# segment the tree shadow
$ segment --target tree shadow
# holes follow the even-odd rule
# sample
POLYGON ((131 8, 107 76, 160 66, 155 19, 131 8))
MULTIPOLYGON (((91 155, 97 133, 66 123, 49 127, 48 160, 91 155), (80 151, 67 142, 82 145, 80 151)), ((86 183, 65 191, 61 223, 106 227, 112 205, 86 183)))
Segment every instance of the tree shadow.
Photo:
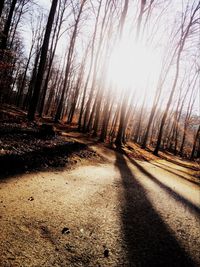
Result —
POLYGON ((74 153, 78 153, 78 154, 82 153, 81 157, 85 157, 85 154, 88 150, 86 145, 78 142, 66 142, 53 146, 46 146, 42 147, 38 146, 38 148, 32 151, 26 152, 22 154, 6 154, 0 156, 0 179, 5 179, 17 174, 22 174, 28 171, 29 172, 45 170, 48 168, 63 168, 68 162, 69 157, 74 153))
POLYGON ((180 267, 178 266, 184 267, 195 266, 195 264, 191 258, 179 244, 175 238, 152 205, 148 198, 145 190, 142 185, 138 182, 128 166, 123 154, 116 153, 116 160, 115 165, 120 171, 124 192, 124 199, 122 206, 123 211, 121 217, 124 240, 127 248, 127 254, 129 265, 123 265, 126 266, 139 266, 144 267, 159 266, 174 267, 172 266, 180 267))
POLYGON ((180 166, 186 168, 191 169, 198 172, 199 168, 200 167, 194 166, 190 164, 192 161, 187 160, 183 158, 176 156, 173 155, 173 158, 169 152, 163 151, 164 153, 161 154, 160 152, 159 156, 160 158, 168 161, 172 163, 180 166))
MULTIPOLYGON (((171 166, 170 169, 166 165, 159 163, 150 161, 152 162, 149 163, 164 170, 170 173, 179 177, 184 180, 186 180, 186 181, 196 185, 200 185, 200 183, 196 181, 190 180, 192 179, 187 178, 184 176, 178 173, 177 173, 178 171, 178 169, 176 173, 176 171, 172 171, 171 168, 172 170, 171 166)), ((186 174, 188 175, 187 172, 186 174)))
MULTIPOLYGON (((169 162, 173 164, 172 165, 171 164, 170 169, 172 169, 179 172, 184 174, 188 174, 188 172, 180 169, 177 169, 175 166, 179 165, 166 160, 163 161, 162 162, 160 161, 158 162, 160 166, 161 165, 165 167, 167 167, 169 166, 165 164, 165 162, 169 162)), ((192 168, 190 169, 194 171, 196 171, 192 169, 192 168)))
POLYGON ((171 188, 165 184, 158 180, 158 179, 145 169, 126 153, 127 152, 122 151, 124 154, 135 167, 150 179, 167 193, 174 199, 179 202, 186 207, 188 207, 192 213, 193 212, 195 215, 199 216, 200 212, 200 208, 194 204, 192 204, 189 200, 185 198, 181 195, 176 192, 171 188))

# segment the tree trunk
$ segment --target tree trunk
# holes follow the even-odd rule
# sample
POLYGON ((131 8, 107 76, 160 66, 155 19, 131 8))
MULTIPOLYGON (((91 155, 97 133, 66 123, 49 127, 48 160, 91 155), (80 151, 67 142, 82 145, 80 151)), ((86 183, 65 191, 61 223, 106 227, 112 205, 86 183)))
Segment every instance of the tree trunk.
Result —
MULTIPOLYGON (((46 95, 48 87, 49 80, 52 68, 52 66, 56 50, 62 25, 63 21, 64 12, 65 10, 65 5, 64 7, 61 11, 61 14, 58 12, 55 24, 56 24, 54 29, 52 38, 51 43, 50 54, 50 58, 48 66, 48 69, 44 84, 42 91, 42 99, 40 105, 39 112, 39 116, 42 117, 42 115, 44 107, 46 95)), ((60 10, 60 6, 59 4, 59 8, 60 10)))
POLYGON ((112 110, 114 102, 114 97, 110 106, 110 109, 109 106, 111 95, 111 94, 109 91, 107 98, 106 97, 106 102, 104 106, 103 113, 103 120, 101 130, 100 137, 99 141, 102 142, 104 142, 106 139, 108 128, 108 126, 112 110))
POLYGON ((5 24, 4 29, 2 34, 2 38, 1 42, 0 47, 1 50, 5 50, 7 47, 8 36, 10 29, 11 24, 14 11, 17 1, 18 0, 13 0, 11 4, 11 7, 9 13, 8 18, 5 24))
POLYGON ((35 115, 39 98, 40 93, 45 69, 45 65, 47 57, 48 48, 50 36, 54 19, 55 14, 58 1, 59 0, 53 0, 52 3, 46 28, 46 30, 45 34, 41 51, 40 61, 39 65, 38 70, 35 87, 34 88, 33 96, 31 100, 31 103, 28 114, 28 119, 30 120, 34 120, 35 115))
POLYGON ((55 117, 55 122, 58 122, 61 117, 62 114, 63 102, 65 98, 65 94, 67 94, 69 88, 68 83, 68 82, 70 71, 72 60, 72 59, 74 52, 75 44, 77 35, 78 27, 83 8, 86 1, 87 0, 83 0, 80 7, 79 12, 76 19, 73 31, 70 42, 69 49, 67 57, 67 61, 66 65, 64 82, 63 84, 62 93, 58 106, 55 117))
POLYGON ((81 107, 79 115, 78 125, 78 129, 79 131, 81 130, 82 122, 83 113, 85 102, 87 88, 88 84, 91 74, 93 65, 94 57, 94 49, 96 37, 97 31, 98 22, 101 8, 102 0, 99 3, 98 11, 97 13, 97 17, 95 23, 95 27, 94 29, 92 41, 91 56, 90 62, 89 69, 86 81, 83 92, 83 96, 81 104, 81 107))
POLYGON ((28 58, 25 69, 22 81, 22 83, 17 94, 17 98, 16 105, 19 106, 20 106, 21 97, 22 97, 25 85, 27 73, 31 58, 32 55, 33 45, 32 45, 30 50, 28 58))
POLYGON ((197 153, 198 154, 197 157, 199 157, 200 150, 199 152, 200 148, 200 125, 199 125, 196 135, 194 141, 192 150, 190 158, 192 161, 194 159, 195 153, 196 148, 198 140, 199 140, 199 145, 197 153))
POLYGON ((16 14, 18 17, 16 21, 15 20, 16 15, 13 19, 14 21, 14 22, 12 26, 12 30, 10 34, 10 42, 9 47, 11 48, 13 44, 14 40, 18 25, 19 25, 20 20, 22 16, 24 7, 27 3, 25 0, 22 0, 19 4, 18 6, 21 5, 21 7, 20 11, 16 12, 16 14))
POLYGON ((144 108, 146 98, 144 96, 144 98, 140 112, 139 119, 136 131, 134 138, 134 142, 136 142, 137 144, 138 141, 140 130, 142 119, 144 108))
POLYGON ((0 3, 0 19, 1 17, 4 6, 5 0, 1 0, 0 3))
POLYGON ((28 108, 30 105, 30 101, 32 97, 33 90, 35 85, 37 74, 38 65, 40 54, 40 49, 36 54, 36 56, 34 62, 34 67, 32 72, 31 79, 29 85, 28 91, 23 103, 23 109, 28 109, 28 108))
POLYGON ((126 113, 127 98, 126 91, 124 94, 123 100, 121 105, 120 118, 119 126, 115 142, 116 146, 122 146, 123 142, 123 138, 124 128, 126 113))
MULTIPOLYGON (((107 31, 109 19, 109 17, 106 23, 106 19, 107 19, 109 13, 107 12, 105 12, 101 26, 100 38, 101 42, 99 42, 97 47, 95 60, 94 61, 94 66, 93 73, 92 82, 89 94, 89 97, 87 102, 86 107, 83 124, 83 132, 86 132, 88 127, 88 121, 91 109, 91 105, 93 97, 95 85, 96 85, 96 78, 98 70, 98 65, 100 53, 105 39, 106 34, 105 33, 105 28, 107 31)), ((96 34, 97 26, 95 27, 94 38, 95 38, 96 34)), ((95 39, 93 40, 95 41, 95 39)), ((100 9, 99 10, 100 12, 100 9)))
POLYGON ((180 62, 181 53, 182 53, 185 43, 186 39, 188 36, 190 28, 191 27, 193 23, 193 19, 195 15, 199 8, 200 4, 200 3, 198 3, 190 18, 190 20, 185 31, 182 32, 179 45, 177 58, 176 63, 176 69, 175 76, 172 88, 170 94, 167 104, 164 114, 162 118, 159 132, 157 142, 156 147, 153 153, 154 155, 158 155, 158 153, 160 146, 162 138, 164 126, 166 120, 168 115, 169 110, 173 97, 177 83, 179 74, 180 62))

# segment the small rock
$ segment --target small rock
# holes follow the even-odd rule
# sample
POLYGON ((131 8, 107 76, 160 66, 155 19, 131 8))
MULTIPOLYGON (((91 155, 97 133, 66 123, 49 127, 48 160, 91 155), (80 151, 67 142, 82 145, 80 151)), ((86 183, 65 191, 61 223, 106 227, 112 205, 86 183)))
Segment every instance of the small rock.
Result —
POLYGON ((106 249, 104 251, 104 257, 109 257, 109 251, 110 250, 106 249))
POLYGON ((33 201, 34 199, 32 196, 28 198, 29 201, 33 201))
POLYGON ((62 234, 69 234, 70 233, 70 229, 66 227, 65 226, 62 230, 62 234))
POLYGON ((72 253, 76 252, 75 251, 75 247, 73 245, 67 244, 66 243, 65 248, 66 250, 72 253))

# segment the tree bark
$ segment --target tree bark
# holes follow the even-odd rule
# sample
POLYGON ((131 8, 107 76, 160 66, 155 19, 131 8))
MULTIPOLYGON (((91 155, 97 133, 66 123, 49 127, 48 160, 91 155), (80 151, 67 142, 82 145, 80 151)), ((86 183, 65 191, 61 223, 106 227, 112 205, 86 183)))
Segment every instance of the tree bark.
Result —
POLYGON ((42 84, 45 68, 45 64, 46 62, 48 49, 50 36, 54 19, 55 14, 57 6, 58 0, 53 0, 52 2, 51 9, 50 11, 48 20, 45 34, 41 51, 40 63, 39 64, 37 76, 32 99, 31 98, 31 103, 28 114, 28 119, 30 120, 34 120, 38 102, 42 84))
POLYGON ((1 0, 0 3, 0 19, 1 17, 4 6, 5 0, 1 0))
POLYGON ((11 6, 8 17, 7 21, 6 21, 2 35, 2 41, 1 39, 0 49, 5 50, 7 47, 8 36, 10 29, 11 24, 14 11, 17 1, 18 0, 13 0, 11 4, 11 6))
POLYGON ((197 142, 199 141, 199 145, 197 153, 197 157, 199 157, 200 151, 199 152, 200 148, 200 125, 199 125, 196 135, 194 141, 192 150, 190 158, 192 161, 194 159, 196 147, 197 146, 197 142))

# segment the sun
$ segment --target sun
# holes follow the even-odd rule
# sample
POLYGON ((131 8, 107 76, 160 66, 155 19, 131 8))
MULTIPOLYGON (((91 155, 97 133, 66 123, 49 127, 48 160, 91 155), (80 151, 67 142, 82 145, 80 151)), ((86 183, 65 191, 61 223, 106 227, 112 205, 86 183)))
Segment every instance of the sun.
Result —
POLYGON ((161 61, 159 55, 151 48, 138 43, 131 42, 127 40, 116 45, 112 53, 108 70, 108 78, 115 87, 118 88, 119 94, 121 90, 129 88, 136 93, 146 90, 147 85, 149 87, 147 92, 151 91, 152 92, 155 88, 155 84, 158 78, 160 67, 160 63, 161 61))

